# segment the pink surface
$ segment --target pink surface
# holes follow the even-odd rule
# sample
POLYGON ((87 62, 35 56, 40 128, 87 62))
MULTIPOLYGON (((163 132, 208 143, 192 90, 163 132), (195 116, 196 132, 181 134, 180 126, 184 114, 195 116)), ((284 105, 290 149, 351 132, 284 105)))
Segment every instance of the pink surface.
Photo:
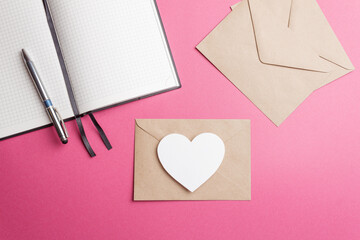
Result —
MULTIPOLYGON (((83 148, 74 122, 66 123, 72 137, 68 146, 62 146, 54 136, 53 129, 49 128, 0 142, 0 240, 27 239, 107 239, 303 239, 360 239, 360 73, 356 71, 317 91, 299 107, 281 127, 277 128, 194 48, 226 15, 236 0, 158 0, 159 6, 182 83, 182 89, 100 112, 96 116, 107 132, 114 148, 108 153, 86 116, 84 120, 90 140, 97 154, 96 158, 90 159, 83 148), (252 200, 229 202, 132 202, 134 135, 134 118, 235 118, 252 120, 252 200)), ((360 14, 360 0, 318 0, 320 5, 356 67, 360 67, 360 14)))

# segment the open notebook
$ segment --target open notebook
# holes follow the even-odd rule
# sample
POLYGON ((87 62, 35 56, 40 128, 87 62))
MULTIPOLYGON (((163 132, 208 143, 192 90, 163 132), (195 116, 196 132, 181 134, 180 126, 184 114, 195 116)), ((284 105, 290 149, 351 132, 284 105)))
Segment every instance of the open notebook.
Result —
POLYGON ((154 0, 107 0, 103 1, 87 0, 48 0, 44 2, 40 0, 14 0, 0 2, 0 139, 4 139, 14 135, 48 125, 50 122, 21 58, 21 48, 26 49, 34 62, 52 100, 64 119, 73 118, 74 114, 65 81, 69 78, 80 115, 118 104, 174 89, 179 88, 180 85, 156 4, 154 0), (50 9, 51 19, 49 12, 45 10, 44 5, 50 9))

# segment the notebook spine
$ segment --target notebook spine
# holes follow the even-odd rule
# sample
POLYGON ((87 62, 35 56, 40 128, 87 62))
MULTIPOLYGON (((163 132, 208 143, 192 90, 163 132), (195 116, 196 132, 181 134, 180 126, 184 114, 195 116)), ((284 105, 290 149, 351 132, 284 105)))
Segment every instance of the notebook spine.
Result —
MULTIPOLYGON (((47 0, 43 0, 44 7, 46 14, 48 23, 51 33, 56 50, 63 75, 68 95, 71 105, 76 121, 79 131, 81 139, 87 151, 91 157, 95 157, 96 155, 91 146, 86 135, 84 127, 81 120, 81 116, 76 102, 73 90, 67 70, 65 61, 62 54, 61 48, 53 21, 51 14, 50 8, 48 4, 47 0)), ((87 114, 89 114, 92 121, 105 145, 108 150, 113 149, 105 133, 99 124, 96 120, 93 114, 91 112, 87 114)))

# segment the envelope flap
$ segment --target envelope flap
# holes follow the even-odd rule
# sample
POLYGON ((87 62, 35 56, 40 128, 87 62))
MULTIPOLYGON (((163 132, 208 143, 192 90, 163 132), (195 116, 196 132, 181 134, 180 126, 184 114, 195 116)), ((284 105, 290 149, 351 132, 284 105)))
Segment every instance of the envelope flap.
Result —
MULTIPOLYGON (((248 0, 258 52, 259 58, 261 62, 268 64, 306 70, 322 72, 327 72, 330 70, 327 62, 318 55, 308 44, 296 37, 294 33, 278 19, 276 15, 271 12, 266 6, 262 0, 248 0)), ((278 1, 277 3, 281 8, 282 1, 278 1)))
POLYGON ((159 141, 164 137, 170 134, 175 133, 181 134, 187 137, 191 140, 195 138, 199 134, 207 132, 213 133, 217 135, 225 142, 227 141, 237 134, 241 134, 241 131, 250 131, 250 120, 205 120, 199 119, 195 120, 191 119, 184 119, 180 120, 174 119, 136 119, 136 126, 144 131, 159 141))
POLYGON ((290 28, 305 39, 311 45, 316 49, 320 56, 335 64, 336 64, 348 70, 353 70, 354 67, 334 32, 329 24, 318 3, 314 0, 293 0, 291 14, 290 28))

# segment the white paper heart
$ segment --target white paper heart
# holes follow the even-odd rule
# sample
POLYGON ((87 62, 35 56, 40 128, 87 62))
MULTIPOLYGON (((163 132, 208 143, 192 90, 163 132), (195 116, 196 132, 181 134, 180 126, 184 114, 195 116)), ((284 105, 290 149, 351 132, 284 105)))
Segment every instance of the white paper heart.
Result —
POLYGON ((204 133, 195 137, 192 142, 186 137, 180 134, 171 134, 164 137, 160 142, 157 149, 159 160, 166 171, 178 182, 191 192, 193 192, 209 179, 217 170, 222 163, 225 153, 225 145, 221 138, 212 133, 204 133))

